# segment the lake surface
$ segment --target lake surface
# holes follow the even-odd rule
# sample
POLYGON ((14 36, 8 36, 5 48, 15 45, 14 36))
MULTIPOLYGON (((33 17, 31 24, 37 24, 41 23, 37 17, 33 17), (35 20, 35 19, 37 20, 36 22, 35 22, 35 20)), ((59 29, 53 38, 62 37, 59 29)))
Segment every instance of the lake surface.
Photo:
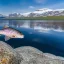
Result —
MULTIPOLYGON (((22 46, 30 46, 35 47, 42 51, 47 53, 51 53, 59 56, 63 56, 64 58, 64 21, 62 20, 58 21, 60 20, 0 20, 0 29, 1 29, 6 25, 7 25, 14 28, 18 30, 22 33, 23 33, 25 37, 22 39, 11 39, 7 41, 6 42, 7 43, 11 45, 12 47, 16 48, 22 46)), ((5 39, 4 41, 4 36, 0 36, 0 40, 5 42, 5 39)))

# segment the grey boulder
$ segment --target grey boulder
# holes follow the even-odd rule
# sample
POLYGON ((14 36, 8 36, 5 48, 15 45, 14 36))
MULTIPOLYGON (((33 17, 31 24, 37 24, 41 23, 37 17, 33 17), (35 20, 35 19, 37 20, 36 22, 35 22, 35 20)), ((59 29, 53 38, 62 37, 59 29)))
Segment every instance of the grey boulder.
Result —
POLYGON ((15 49, 22 57, 23 59, 20 64, 64 64, 64 58, 57 56, 47 53, 44 53, 37 49, 33 47, 27 46, 23 47, 20 47, 15 49))
POLYGON ((18 52, 17 52, 9 45, 4 42, 0 41, 0 64, 20 64, 20 63, 22 59, 18 52))

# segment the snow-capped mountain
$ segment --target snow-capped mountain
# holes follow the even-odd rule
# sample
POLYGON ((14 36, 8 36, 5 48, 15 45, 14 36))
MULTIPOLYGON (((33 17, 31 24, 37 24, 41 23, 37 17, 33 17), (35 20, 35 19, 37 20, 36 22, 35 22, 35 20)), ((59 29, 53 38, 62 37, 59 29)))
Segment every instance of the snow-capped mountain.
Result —
POLYGON ((32 17, 45 16, 64 16, 64 9, 54 9, 42 8, 44 9, 39 9, 33 12, 29 12, 22 14, 23 16, 28 17, 32 17))
POLYGON ((52 9, 51 9, 43 8, 45 9, 40 9, 33 12, 33 13, 37 14, 41 14, 49 11, 52 11, 52 9))
POLYGON ((32 13, 30 12, 25 13, 21 14, 25 17, 30 16, 28 15, 32 13))

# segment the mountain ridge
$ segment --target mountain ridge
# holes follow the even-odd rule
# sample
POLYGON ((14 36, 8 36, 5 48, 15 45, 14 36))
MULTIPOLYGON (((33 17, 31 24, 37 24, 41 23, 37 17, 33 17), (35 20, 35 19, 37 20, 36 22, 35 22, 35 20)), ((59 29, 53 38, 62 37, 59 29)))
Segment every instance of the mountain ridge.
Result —
POLYGON ((20 15, 22 15, 26 17, 31 17, 29 16, 33 17, 44 16, 64 16, 64 9, 54 9, 42 8, 44 9, 40 9, 33 11, 35 12, 28 12, 20 15))

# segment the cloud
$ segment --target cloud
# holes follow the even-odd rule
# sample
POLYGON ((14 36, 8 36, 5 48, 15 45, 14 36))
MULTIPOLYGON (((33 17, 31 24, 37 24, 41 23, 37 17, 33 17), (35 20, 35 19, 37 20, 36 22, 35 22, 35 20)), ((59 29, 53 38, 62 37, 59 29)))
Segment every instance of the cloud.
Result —
POLYGON ((47 0, 35 0, 36 3, 43 3, 47 0))
POLYGON ((29 6, 29 8, 34 9, 32 8, 36 8, 33 6, 29 6))

